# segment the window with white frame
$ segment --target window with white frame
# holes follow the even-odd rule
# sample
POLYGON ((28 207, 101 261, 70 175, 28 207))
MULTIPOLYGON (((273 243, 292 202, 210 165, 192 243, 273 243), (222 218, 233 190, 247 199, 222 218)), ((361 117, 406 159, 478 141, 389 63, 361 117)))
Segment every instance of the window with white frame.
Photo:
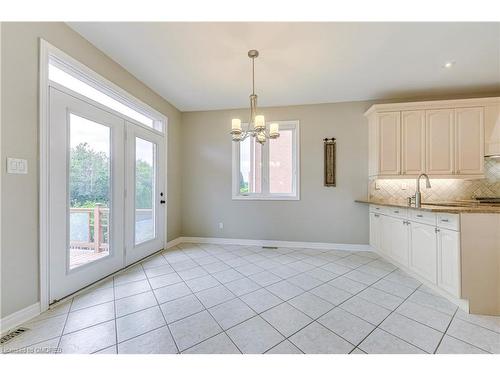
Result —
POLYGON ((233 199, 276 200, 299 200, 299 126, 298 121, 278 121, 280 128, 280 136, 276 139, 268 139, 263 146, 257 142, 255 138, 251 136, 240 142, 233 142, 233 178, 233 199))

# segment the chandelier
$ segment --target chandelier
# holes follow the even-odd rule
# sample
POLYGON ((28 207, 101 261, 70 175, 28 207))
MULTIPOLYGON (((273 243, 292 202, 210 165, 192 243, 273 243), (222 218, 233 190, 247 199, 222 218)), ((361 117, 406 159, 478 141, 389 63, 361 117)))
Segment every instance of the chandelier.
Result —
POLYGON ((255 137, 257 142, 264 144, 267 139, 275 139, 279 137, 279 123, 271 123, 269 126, 269 131, 267 131, 265 119, 263 115, 257 115, 257 96, 255 93, 255 71, 254 67, 255 59, 259 56, 259 52, 255 50, 248 51, 248 56, 252 61, 252 93, 250 96, 250 118, 245 130, 242 129, 242 124, 240 119, 232 119, 232 129, 230 133, 232 136, 232 140, 236 142, 242 141, 250 136, 255 137))

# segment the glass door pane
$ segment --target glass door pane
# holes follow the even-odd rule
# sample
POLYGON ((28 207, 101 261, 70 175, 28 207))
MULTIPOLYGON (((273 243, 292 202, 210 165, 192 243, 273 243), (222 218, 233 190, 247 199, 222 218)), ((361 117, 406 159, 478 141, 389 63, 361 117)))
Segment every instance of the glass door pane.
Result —
POLYGON ((154 202, 155 192, 155 174, 156 144, 136 136, 135 141, 135 245, 151 240, 155 238, 155 206, 154 202))
POLYGON ((111 170, 110 153, 111 145, 110 128, 74 114, 70 114, 69 118, 70 122, 69 187, 69 269, 73 269, 108 256, 110 252, 110 217, 109 213, 111 184, 111 170))

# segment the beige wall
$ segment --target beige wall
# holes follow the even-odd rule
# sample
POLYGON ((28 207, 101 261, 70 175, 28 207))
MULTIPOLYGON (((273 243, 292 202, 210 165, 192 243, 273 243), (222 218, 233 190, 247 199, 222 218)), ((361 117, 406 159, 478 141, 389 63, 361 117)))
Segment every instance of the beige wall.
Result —
POLYGON ((1 90, 2 118, 1 156, 2 164, 2 184, 1 189, 2 207, 1 270, 2 318, 39 301, 38 222, 38 68, 39 38, 43 38, 162 113, 169 117, 168 162, 168 238, 172 239, 181 235, 180 186, 180 150, 179 146, 181 114, 177 109, 151 90, 116 63, 63 23, 3 23, 1 36, 2 74, 1 90), (5 161, 7 156, 28 159, 29 171, 27 175, 5 175, 5 161))
POLYGON ((361 244, 368 243, 368 220, 367 207, 353 202, 357 198, 367 195, 367 124, 363 114, 370 106, 371 102, 352 102, 345 103, 266 108, 262 110, 268 120, 300 120, 300 135, 301 199, 297 201, 251 201, 231 200, 231 142, 229 132, 232 117, 239 117, 244 120, 248 114, 247 110, 228 110, 182 113, 182 139, 181 152, 183 165, 190 167, 182 169, 182 232, 184 236, 219 237, 361 244), (323 141, 324 137, 335 137, 337 141, 337 187, 329 188, 323 186, 323 141), (218 230, 218 222, 224 222, 224 230, 218 230))

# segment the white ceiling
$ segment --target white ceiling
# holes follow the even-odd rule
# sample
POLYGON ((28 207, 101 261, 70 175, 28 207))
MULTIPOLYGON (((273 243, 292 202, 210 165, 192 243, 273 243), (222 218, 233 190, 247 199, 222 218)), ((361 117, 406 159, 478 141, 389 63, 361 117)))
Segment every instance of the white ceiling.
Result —
POLYGON ((260 56, 256 61, 256 90, 261 106, 287 105, 409 97, 494 91, 500 90, 500 23, 149 23, 105 22, 101 23, 68 23, 71 27, 182 111, 221 109, 246 107, 251 89, 251 64, 246 51, 254 48, 260 50, 260 56), (448 61, 456 62, 450 70, 441 67, 448 61))

